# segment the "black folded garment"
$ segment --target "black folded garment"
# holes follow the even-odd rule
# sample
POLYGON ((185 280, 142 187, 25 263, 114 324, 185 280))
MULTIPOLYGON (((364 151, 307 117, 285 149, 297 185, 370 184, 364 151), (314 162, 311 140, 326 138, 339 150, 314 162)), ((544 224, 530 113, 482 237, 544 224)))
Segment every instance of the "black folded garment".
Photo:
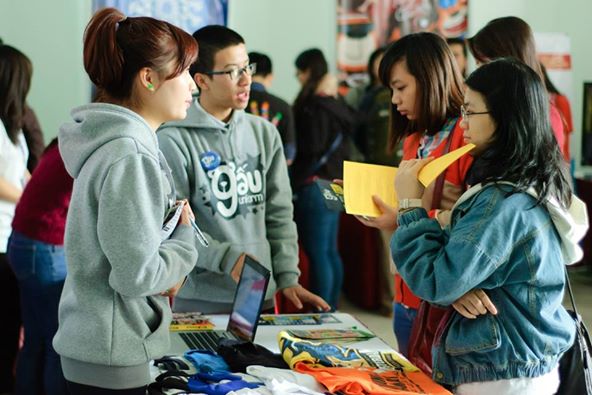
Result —
POLYGON ((290 369, 280 354, 276 354, 261 345, 255 344, 249 341, 229 339, 222 339, 218 345, 217 352, 226 362, 229 365, 232 372, 239 372, 246 373, 246 368, 251 365, 259 365, 267 367, 271 367, 285 369, 290 369))
POLYGON ((168 371, 185 370, 190 370, 190 366, 184 361, 178 357, 172 356, 165 356, 158 359, 153 360, 154 366, 161 367, 168 371))

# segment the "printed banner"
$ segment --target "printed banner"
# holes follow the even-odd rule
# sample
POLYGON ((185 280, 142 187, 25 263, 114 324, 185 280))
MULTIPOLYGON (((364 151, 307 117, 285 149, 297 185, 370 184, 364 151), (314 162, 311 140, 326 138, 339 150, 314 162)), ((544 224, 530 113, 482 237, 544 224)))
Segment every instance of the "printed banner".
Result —
POLYGON ((574 96, 572 81, 571 42, 568 35, 564 33, 535 33, 535 37, 537 53, 540 62, 544 65, 551 80, 559 91, 573 102, 574 96))
MULTIPOLYGON (((539 60, 545 68, 549 79, 554 86, 559 91, 559 95, 552 93, 551 100, 563 118, 566 146, 561 148, 566 154, 571 156, 569 146, 570 140, 570 136, 574 129, 571 106, 573 105, 575 98, 572 76, 571 45, 569 36, 564 33, 535 33, 535 37, 537 54, 539 60)), ((592 164, 592 111, 584 111, 584 119, 589 119, 585 122, 582 136, 582 164, 588 165, 592 164)), ((592 106, 592 95, 589 102, 592 106)))
POLYGON ((228 0, 93 0, 93 10, 95 11, 101 8, 108 7, 114 7, 118 9, 128 16, 148 16, 164 20, 181 28, 191 34, 198 29, 209 24, 227 25, 228 0))
POLYGON ((370 54, 377 48, 385 45, 407 34, 422 31, 429 31, 438 33, 445 37, 464 37, 467 31, 468 23, 468 0, 338 0, 337 13, 337 61, 340 74, 340 80, 350 87, 356 86, 367 83, 365 71, 370 54))

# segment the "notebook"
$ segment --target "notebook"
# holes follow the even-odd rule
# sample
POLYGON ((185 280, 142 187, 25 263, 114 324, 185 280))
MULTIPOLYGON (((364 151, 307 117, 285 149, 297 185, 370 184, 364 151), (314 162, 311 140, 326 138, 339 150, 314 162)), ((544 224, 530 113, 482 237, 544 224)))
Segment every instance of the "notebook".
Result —
POLYGON ((215 351, 219 340, 223 338, 252 341, 254 340, 268 284, 270 280, 270 271, 265 268, 251 257, 246 256, 239 282, 235 292, 233 304, 226 331, 217 330, 183 331, 171 333, 171 354, 181 354, 190 349, 198 349, 215 351))

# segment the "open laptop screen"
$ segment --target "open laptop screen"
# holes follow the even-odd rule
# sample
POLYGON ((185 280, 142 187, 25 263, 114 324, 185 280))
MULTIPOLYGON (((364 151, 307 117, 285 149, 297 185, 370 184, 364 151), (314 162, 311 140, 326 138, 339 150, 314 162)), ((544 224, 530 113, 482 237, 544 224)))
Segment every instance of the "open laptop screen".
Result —
POLYGON ((245 261, 235 295, 235 299, 233 305, 233 309, 230 316, 227 330, 233 333, 237 338, 250 341, 254 340, 256 330, 270 276, 270 272, 257 262, 248 256, 246 256, 245 261))

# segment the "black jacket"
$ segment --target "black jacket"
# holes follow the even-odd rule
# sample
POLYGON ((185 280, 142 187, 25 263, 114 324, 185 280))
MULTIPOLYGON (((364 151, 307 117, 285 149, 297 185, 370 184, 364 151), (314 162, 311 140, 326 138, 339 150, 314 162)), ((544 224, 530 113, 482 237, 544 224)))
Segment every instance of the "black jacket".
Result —
POLYGON ((273 122, 274 118, 281 118, 277 123, 277 128, 280 134, 284 149, 286 159, 293 160, 296 152, 295 145, 295 131, 293 115, 291 106, 286 102, 280 98, 266 91, 251 89, 249 104, 245 110, 250 113, 252 112, 251 106, 253 102, 257 102, 257 110, 261 112, 261 105, 266 102, 269 107, 267 119, 273 122))
POLYGON ((344 103, 332 97, 314 95, 297 110, 295 110, 296 135, 297 147, 297 155, 292 167, 293 182, 295 187, 302 186, 312 175, 327 179, 343 178, 343 161, 348 159, 350 139, 354 129, 354 112, 344 103), (339 134, 343 134, 343 139, 337 149, 332 152, 326 164, 315 170, 322 156, 327 153, 339 134))

